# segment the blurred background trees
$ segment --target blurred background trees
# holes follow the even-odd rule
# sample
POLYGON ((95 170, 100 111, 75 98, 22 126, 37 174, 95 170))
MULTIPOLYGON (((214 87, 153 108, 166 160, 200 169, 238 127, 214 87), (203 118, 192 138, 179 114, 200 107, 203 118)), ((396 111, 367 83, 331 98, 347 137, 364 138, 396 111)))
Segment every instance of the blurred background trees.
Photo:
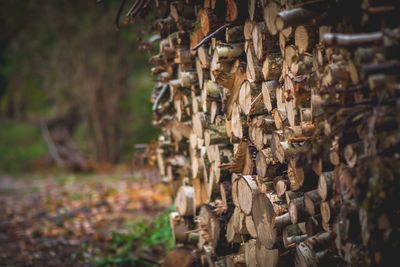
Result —
POLYGON ((19 1, 1 1, 0 7, 0 171, 23 171, 41 164, 47 164, 60 158, 62 162, 67 161, 76 164, 77 169, 86 169, 88 162, 105 163, 116 163, 131 158, 134 143, 149 142, 156 134, 151 125, 151 112, 149 97, 153 80, 147 75, 146 54, 138 51, 139 44, 149 23, 141 22, 116 31, 113 23, 119 4, 111 0, 97 5, 95 1, 39 0, 19 1), (61 145, 57 151, 52 151, 52 144, 61 145))

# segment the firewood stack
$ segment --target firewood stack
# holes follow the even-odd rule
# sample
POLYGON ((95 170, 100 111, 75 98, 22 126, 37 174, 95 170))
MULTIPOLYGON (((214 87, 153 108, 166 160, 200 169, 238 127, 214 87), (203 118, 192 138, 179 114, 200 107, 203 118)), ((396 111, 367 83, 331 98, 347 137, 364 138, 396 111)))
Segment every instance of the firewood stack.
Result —
POLYGON ((399 247, 399 219, 400 165, 400 115, 400 53, 399 2, 392 0, 335 0, 247 0, 208 0, 160 1, 155 3, 160 16, 153 25, 161 37, 159 53, 151 58, 152 72, 157 81, 153 94, 154 124, 162 129, 157 152, 160 174, 171 187, 177 212, 171 214, 172 229, 177 244, 198 250, 202 266, 386 266, 399 247))

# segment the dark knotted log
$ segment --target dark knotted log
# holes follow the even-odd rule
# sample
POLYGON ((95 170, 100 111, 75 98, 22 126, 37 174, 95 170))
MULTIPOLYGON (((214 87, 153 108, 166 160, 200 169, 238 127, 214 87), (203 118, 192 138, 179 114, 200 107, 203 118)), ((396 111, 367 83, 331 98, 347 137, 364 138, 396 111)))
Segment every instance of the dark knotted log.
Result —
POLYGON ((327 45, 342 46, 346 47, 355 46, 369 46, 378 45, 382 44, 384 35, 383 32, 373 32, 375 33, 355 34, 348 34, 328 33, 324 33, 322 41, 327 45))
POLYGON ((239 26, 235 26, 226 28, 225 37, 225 41, 228 43, 234 43, 241 42, 245 40, 244 35, 244 26, 240 25, 239 26))
POLYGON ((309 217, 306 222, 306 232, 308 236, 312 236, 322 231, 322 217, 319 213, 318 215, 312 216, 309 217))
POLYGON ((389 74, 396 75, 400 70, 400 61, 394 60, 392 61, 383 63, 375 64, 371 64, 363 65, 362 68, 362 72, 364 76, 365 77, 366 77, 377 74, 389 74))
POLYGON ((311 20, 318 18, 322 14, 316 10, 306 9, 307 8, 297 7, 299 8, 295 8, 282 11, 278 13, 276 20, 276 26, 279 31, 289 27, 293 27, 305 24, 309 24, 313 21, 311 20))

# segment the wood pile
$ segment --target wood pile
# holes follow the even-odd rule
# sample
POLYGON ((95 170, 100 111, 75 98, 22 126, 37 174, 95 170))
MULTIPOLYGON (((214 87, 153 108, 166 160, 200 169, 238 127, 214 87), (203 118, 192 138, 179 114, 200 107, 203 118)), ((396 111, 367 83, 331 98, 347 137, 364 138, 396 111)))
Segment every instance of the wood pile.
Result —
POLYGON ((400 53, 399 2, 392 0, 247 0, 204 0, 166 1, 155 1, 158 18, 153 24, 161 39, 158 54, 151 57, 152 72, 157 81, 153 94, 154 124, 162 129, 157 154, 160 175, 171 187, 177 212, 171 213, 171 223, 176 243, 197 251, 198 261, 205 266, 389 266, 399 247, 400 228, 399 187, 400 115, 400 53))

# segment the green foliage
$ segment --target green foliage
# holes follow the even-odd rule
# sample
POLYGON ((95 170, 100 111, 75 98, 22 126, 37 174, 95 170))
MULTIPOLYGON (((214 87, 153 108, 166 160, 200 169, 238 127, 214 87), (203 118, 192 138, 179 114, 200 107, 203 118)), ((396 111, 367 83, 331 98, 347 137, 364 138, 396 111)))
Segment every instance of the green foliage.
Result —
POLYGON ((123 130, 127 131, 124 135, 132 137, 124 141, 122 153, 122 159, 125 159, 131 156, 133 144, 146 143, 155 139, 159 130, 152 126, 151 122, 152 118, 151 105, 150 100, 151 90, 148 89, 153 87, 153 82, 151 78, 148 74, 148 69, 143 67, 141 62, 139 60, 137 70, 133 71, 128 80, 128 86, 131 88, 135 88, 135 90, 131 90, 126 98, 121 101, 121 108, 126 112, 132 114, 130 123, 125 125, 123 130))
POLYGON ((114 232, 112 235, 111 246, 113 253, 104 257, 97 259, 95 263, 97 267, 116 266, 157 266, 156 264, 148 260, 146 256, 152 254, 159 256, 166 251, 172 249, 174 246, 172 235, 170 230, 169 211, 167 211, 158 216, 154 221, 141 220, 131 222, 127 224, 127 232, 123 233, 118 233, 114 232))
POLYGON ((72 110, 78 110, 80 115, 74 135, 76 143, 86 157, 101 162, 112 162, 131 159, 134 143, 146 143, 155 138, 157 131, 151 124, 151 107, 149 99, 153 82, 149 75, 149 69, 146 53, 138 51, 139 42, 146 40, 148 29, 151 25, 144 19, 123 27, 117 32, 114 28, 114 19, 120 3, 105 0, 101 5, 94 1, 42 0, 30 1, 4 1, 0 3, 0 25, 5 25, 0 32, 0 105, 0 118, 23 120, 49 120, 60 117, 72 110))
POLYGON ((27 124, 8 121, 0 121, 0 172, 18 172, 23 171, 32 166, 36 160, 45 154, 47 148, 41 136, 40 128, 27 124))

